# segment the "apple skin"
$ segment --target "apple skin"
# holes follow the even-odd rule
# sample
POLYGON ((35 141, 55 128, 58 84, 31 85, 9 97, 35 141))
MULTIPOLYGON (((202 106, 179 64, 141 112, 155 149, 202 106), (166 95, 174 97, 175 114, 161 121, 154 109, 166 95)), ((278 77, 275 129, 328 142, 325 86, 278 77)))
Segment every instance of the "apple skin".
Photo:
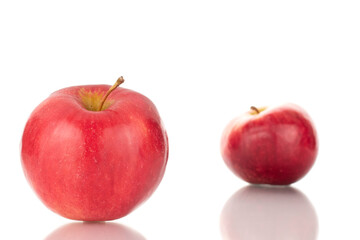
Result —
POLYGON ((151 196, 161 181, 166 167, 169 149, 167 134, 155 105, 146 97, 134 91, 123 88, 118 88, 113 91, 108 98, 113 104, 105 110, 96 112, 85 109, 79 97, 80 88, 92 92, 105 92, 111 87, 108 85, 89 85, 70 87, 54 92, 33 111, 24 129, 22 140, 21 155, 23 170, 28 181, 38 196, 47 207, 64 217, 75 220, 92 221, 103 221, 117 219, 126 215, 151 196))
POLYGON ((308 114, 300 107, 294 104, 288 103, 270 108, 264 108, 258 113, 252 110, 239 116, 231 121, 224 130, 221 141, 221 154, 226 164, 237 176, 246 181, 253 184, 288 185, 297 181, 303 177, 310 170, 314 163, 318 152, 318 143, 316 130, 308 114))

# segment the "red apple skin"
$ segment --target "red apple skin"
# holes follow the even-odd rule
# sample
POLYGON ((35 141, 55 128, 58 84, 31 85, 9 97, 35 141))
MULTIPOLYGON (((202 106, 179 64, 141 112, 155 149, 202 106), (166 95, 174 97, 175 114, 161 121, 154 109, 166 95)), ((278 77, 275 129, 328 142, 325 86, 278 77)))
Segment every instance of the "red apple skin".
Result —
POLYGON ((253 110, 241 115, 230 122, 224 131, 221 141, 221 154, 227 166, 240 178, 250 183, 257 184, 288 185, 297 181, 307 174, 315 162, 318 150, 318 143, 316 130, 308 114, 301 108, 294 104, 287 103, 282 105, 266 109, 258 114, 253 110))
POLYGON ((150 197, 159 184, 164 174, 168 157, 168 141, 167 134, 155 106, 148 98, 134 91, 122 88, 115 89, 107 99, 113 102, 110 107, 102 111, 90 111, 84 108, 79 97, 79 92, 81 88, 92 91, 100 91, 105 92, 111 87, 107 85, 89 85, 65 88, 53 93, 34 110, 25 127, 22 139, 21 155, 23 170, 28 181, 36 193, 46 206, 55 212, 69 219, 88 221, 103 221, 117 219, 126 215, 150 197))

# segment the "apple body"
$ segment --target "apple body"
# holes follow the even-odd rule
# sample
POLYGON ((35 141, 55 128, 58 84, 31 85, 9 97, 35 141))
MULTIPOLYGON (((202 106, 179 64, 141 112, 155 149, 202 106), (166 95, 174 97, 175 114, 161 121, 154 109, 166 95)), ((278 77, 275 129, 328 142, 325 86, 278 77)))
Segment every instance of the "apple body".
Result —
POLYGON ((87 221, 103 221, 117 219, 126 215, 151 196, 161 181, 166 167, 168 156, 168 141, 167 134, 155 105, 146 97, 134 91, 123 88, 117 88, 108 96, 105 109, 101 111, 91 111, 86 108, 84 104, 91 104, 99 100, 110 87, 109 85, 89 85, 65 88, 53 93, 33 111, 25 126, 22 139, 21 155, 23 170, 28 181, 38 196, 47 207, 66 218, 87 221))
POLYGON ((308 114, 300 107, 294 104, 288 103, 274 107, 254 109, 237 117, 230 122, 225 129, 221 141, 221 154, 226 164, 237 176, 250 183, 257 184, 288 185, 297 181, 303 177, 310 170, 314 163, 318 152, 318 145, 317 134, 313 123, 308 114))

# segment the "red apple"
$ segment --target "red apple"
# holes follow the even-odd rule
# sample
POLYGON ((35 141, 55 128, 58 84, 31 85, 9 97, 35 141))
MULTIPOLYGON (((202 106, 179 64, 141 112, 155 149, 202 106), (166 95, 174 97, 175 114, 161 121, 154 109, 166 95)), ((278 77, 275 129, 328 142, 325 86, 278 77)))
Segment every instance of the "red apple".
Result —
POLYGON ((117 219, 126 215, 150 197, 159 184, 164 174, 168 156, 168 144, 167 135, 155 105, 146 97, 134 91, 123 88, 115 88, 123 82, 122 76, 113 87, 101 85, 76 86, 58 90, 52 94, 33 111, 24 129, 21 152, 22 164, 25 175, 30 184, 44 204, 55 212, 69 219, 89 221, 101 221, 117 219))
POLYGON ((237 176, 250 183, 259 184, 287 185, 295 182, 302 178, 312 167, 316 158, 318 150, 318 144, 316 131, 312 122, 308 114, 301 108, 294 104, 284 104, 279 106, 259 108, 252 107, 250 111, 241 115, 230 122, 224 131, 221 142, 221 150, 222 156, 226 164, 237 176))

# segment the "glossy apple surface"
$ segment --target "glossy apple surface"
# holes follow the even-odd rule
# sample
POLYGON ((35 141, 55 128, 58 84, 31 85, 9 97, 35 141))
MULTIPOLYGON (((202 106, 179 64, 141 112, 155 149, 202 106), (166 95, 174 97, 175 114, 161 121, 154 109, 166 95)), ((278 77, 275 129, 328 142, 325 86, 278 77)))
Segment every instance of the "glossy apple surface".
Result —
POLYGON ((250 183, 259 184, 287 185, 295 182, 302 178, 310 170, 314 163, 318 152, 318 142, 315 128, 308 114, 301 108, 294 104, 285 104, 270 108, 253 108, 248 112, 243 114, 231 121, 225 129, 221 141, 221 150, 222 156, 226 164, 237 176, 250 183))
POLYGON ((117 88, 108 97, 101 112, 93 109, 111 86, 105 85, 89 85, 65 88, 53 93, 33 111, 26 125, 23 133, 21 154, 23 170, 28 181, 44 204, 55 212, 69 219, 89 221, 101 221, 117 219, 126 215, 147 199, 155 190, 163 177, 168 157, 168 144, 167 135, 155 105, 146 97, 134 91, 123 88, 117 88))

